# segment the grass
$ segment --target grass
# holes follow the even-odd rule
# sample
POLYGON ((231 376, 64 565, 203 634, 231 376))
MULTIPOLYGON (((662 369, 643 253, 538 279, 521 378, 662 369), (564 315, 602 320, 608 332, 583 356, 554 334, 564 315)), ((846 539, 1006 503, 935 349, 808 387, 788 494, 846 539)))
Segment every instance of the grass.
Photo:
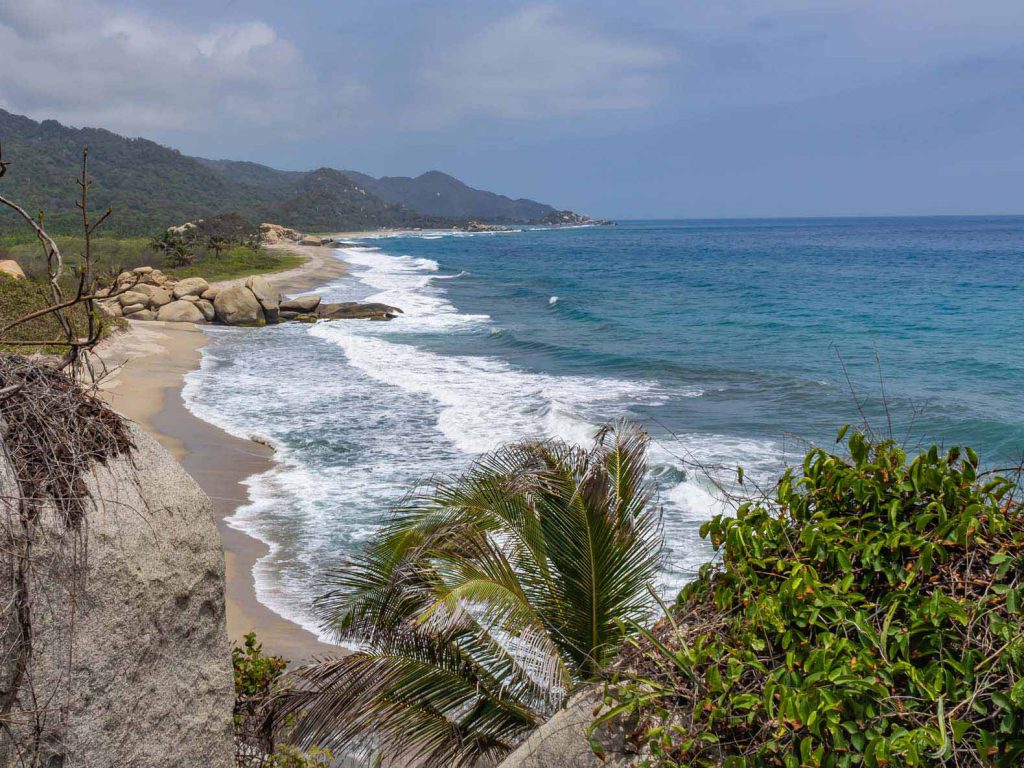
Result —
MULTIPOLYGON (((292 269, 305 262, 304 256, 261 249, 257 251, 238 245, 225 250, 218 256, 211 251, 200 251, 194 264, 184 267, 169 267, 164 256, 150 247, 148 238, 97 237, 93 239, 93 257, 97 274, 111 277, 122 271, 141 266, 153 266, 177 278, 199 276, 211 282, 292 269)), ((29 277, 45 276, 46 264, 38 244, 21 238, 0 238, 0 259, 12 259, 18 262, 29 277)), ((60 236, 55 238, 68 266, 72 268, 81 263, 81 254, 84 247, 83 238, 75 236, 60 236)))
MULTIPOLYGON (((159 266, 163 258, 149 247, 149 238, 94 237, 92 247, 95 266, 99 274, 115 274, 123 269, 146 265, 159 266)), ((18 262, 29 277, 45 275, 46 261, 38 242, 21 237, 9 236, 0 240, 0 259, 12 259, 18 262)), ((81 254, 84 247, 84 239, 79 236, 57 236, 55 239, 67 264, 73 267, 81 262, 81 254)))
MULTIPOLYGON (((45 282, 37 278, 17 279, 0 273, 0 318, 9 321, 45 307, 51 303, 45 282)), ((63 332, 55 316, 51 313, 34 319, 9 331, 4 337, 10 341, 43 341, 62 338, 63 332)), ((0 350, 28 355, 37 352, 49 354, 59 354, 66 351, 66 347, 55 345, 40 347, 0 345, 0 350)), ((84 306, 79 306, 70 311, 71 321, 80 335, 85 335, 87 324, 87 314, 84 306)), ((100 316, 102 335, 107 334, 125 321, 100 316)))
POLYGON ((265 249, 253 250, 243 246, 236 246, 222 252, 220 256, 208 253, 200 257, 191 266, 170 268, 163 268, 164 272, 179 279, 187 277, 201 277, 211 282, 237 278, 255 274, 262 274, 282 271, 298 267, 307 260, 299 254, 275 252, 265 249))

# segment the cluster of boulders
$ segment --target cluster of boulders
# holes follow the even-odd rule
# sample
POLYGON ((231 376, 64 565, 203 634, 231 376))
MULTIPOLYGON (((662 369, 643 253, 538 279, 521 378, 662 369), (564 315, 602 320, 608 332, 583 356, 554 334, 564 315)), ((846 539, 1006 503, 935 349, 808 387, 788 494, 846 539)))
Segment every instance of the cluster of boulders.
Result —
POLYGON ((356 302, 336 303, 322 303, 319 295, 311 294, 283 300, 280 293, 268 279, 258 275, 222 287, 210 286, 204 278, 194 277, 177 280, 152 267, 144 266, 119 275, 114 286, 99 303, 110 316, 139 320, 202 323, 218 323, 235 326, 261 326, 285 321, 314 322, 318 320, 354 319, 391 320, 402 311, 397 308, 378 303, 362 304, 356 302))
POLYGON ((261 223, 259 229, 259 239, 262 244, 269 245, 288 243, 310 246, 320 246, 330 244, 334 242, 332 238, 324 238, 314 235, 306 235, 296 230, 272 223, 261 223))
POLYGON ((101 301, 101 305, 108 314, 115 317, 125 317, 136 320, 162 320, 184 322, 212 322, 216 316, 213 300, 217 297, 215 292, 203 278, 189 278, 177 280, 150 266, 143 266, 119 275, 113 288, 106 292, 111 298, 101 301))

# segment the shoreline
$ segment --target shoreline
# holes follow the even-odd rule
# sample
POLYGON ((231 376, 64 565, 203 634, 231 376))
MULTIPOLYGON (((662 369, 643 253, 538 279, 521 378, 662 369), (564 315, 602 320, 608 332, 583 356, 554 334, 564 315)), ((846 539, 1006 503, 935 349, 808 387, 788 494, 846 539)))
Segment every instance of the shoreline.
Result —
MULTIPOLYGON (((252 566, 270 550, 267 544, 230 526, 226 521, 240 506, 250 502, 245 479, 276 467, 272 449, 252 441, 237 438, 189 412, 181 395, 185 376, 200 365, 202 349, 209 340, 201 325, 152 321, 131 322, 129 329, 104 341, 97 350, 97 356, 110 373, 100 383, 100 394, 112 407, 151 434, 176 458, 210 498, 225 557, 225 601, 229 641, 240 643, 247 632, 254 631, 267 652, 283 656, 292 663, 345 651, 342 647, 322 642, 312 632, 282 617, 257 600, 252 566)), ((297 268, 265 275, 283 295, 307 292, 346 274, 346 264, 334 256, 334 248, 286 244, 269 247, 301 254, 308 260, 297 268)), ((216 282, 220 287, 245 279, 216 282)))

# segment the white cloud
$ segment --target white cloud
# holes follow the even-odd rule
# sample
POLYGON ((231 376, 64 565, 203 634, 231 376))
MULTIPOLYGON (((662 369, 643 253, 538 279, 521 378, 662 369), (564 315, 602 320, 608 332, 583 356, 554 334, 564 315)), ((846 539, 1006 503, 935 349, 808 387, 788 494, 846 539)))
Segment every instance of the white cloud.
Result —
POLYGON ((0 101, 14 111, 73 124, 99 126, 134 135, 158 132, 210 133, 246 127, 294 123, 294 112, 315 98, 315 83, 298 49, 264 22, 254 21, 209 27, 187 27, 156 16, 120 10, 99 0, 63 4, 54 0, 0 0, 0 101))
POLYGON ((531 118, 573 115, 600 110, 632 110, 647 107, 660 96, 663 74, 675 57, 666 49, 619 39, 588 27, 587 23, 551 6, 529 6, 497 20, 460 43, 446 49, 421 71, 417 116, 428 121, 441 121, 476 115, 505 118, 531 118))

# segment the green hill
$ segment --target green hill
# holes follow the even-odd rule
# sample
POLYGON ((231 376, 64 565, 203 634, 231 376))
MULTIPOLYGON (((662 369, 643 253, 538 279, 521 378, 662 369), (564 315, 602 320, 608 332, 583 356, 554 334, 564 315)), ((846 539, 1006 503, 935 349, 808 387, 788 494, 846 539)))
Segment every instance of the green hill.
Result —
POLYGON ((506 196, 470 187, 458 179, 439 171, 430 171, 415 178, 405 177, 386 177, 376 178, 354 171, 344 171, 348 176, 361 186, 389 203, 401 205, 425 214, 460 219, 471 219, 495 223, 538 222, 556 211, 552 206, 527 199, 512 199, 506 196))
MULTIPOLYGON (((0 110, 0 144, 11 166, 0 184, 0 191, 32 212, 45 211, 49 228, 55 233, 77 233, 80 215, 75 206, 79 191, 75 180, 80 168, 82 146, 90 147, 91 207, 98 211, 112 205, 116 211, 105 231, 121 235, 150 235, 166 227, 213 214, 236 212, 253 221, 271 221, 305 231, 333 231, 387 227, 449 227, 473 219, 491 222, 541 221, 554 209, 533 201, 517 200, 475 189, 437 171, 416 178, 390 177, 379 179, 357 173, 324 168, 306 172, 282 171, 256 163, 191 157, 146 139, 123 137, 103 129, 66 127, 50 119, 41 122, 0 110)), ((21 231, 10 212, 0 212, 0 237, 21 231)))

